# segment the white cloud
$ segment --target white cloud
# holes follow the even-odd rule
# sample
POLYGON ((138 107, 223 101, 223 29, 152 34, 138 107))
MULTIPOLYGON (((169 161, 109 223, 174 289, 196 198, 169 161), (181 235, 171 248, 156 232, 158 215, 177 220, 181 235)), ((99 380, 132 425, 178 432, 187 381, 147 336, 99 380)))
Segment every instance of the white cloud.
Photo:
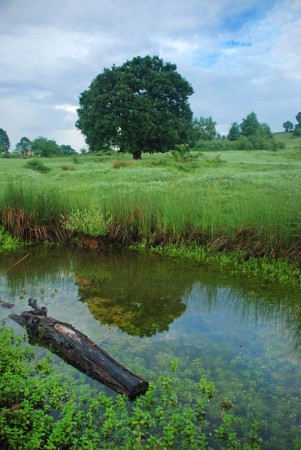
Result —
POLYGON ((301 22, 301 0, 244 0, 217 0, 210 2, 203 0, 167 0, 163 2, 159 0, 85 0, 44 0, 40 2, 33 0, 1 0, 0 5, 0 58, 1 62, 0 81, 0 127, 7 131, 13 146, 24 136, 34 138, 40 135, 55 139, 60 143, 73 145, 78 149, 83 146, 83 138, 75 127, 76 115, 79 94, 88 87, 94 77, 106 67, 121 63, 138 55, 157 54, 165 60, 177 64, 179 72, 193 85, 195 93, 191 98, 191 105, 196 116, 211 115, 225 132, 233 121, 239 121, 252 110, 258 113, 259 120, 268 122, 274 131, 281 130, 284 120, 293 120, 300 107, 298 95, 301 73, 301 56, 299 49, 301 22))
POLYGON ((62 104, 61 105, 57 105, 53 107, 56 109, 65 111, 69 113, 76 114, 78 107, 78 105, 62 104))

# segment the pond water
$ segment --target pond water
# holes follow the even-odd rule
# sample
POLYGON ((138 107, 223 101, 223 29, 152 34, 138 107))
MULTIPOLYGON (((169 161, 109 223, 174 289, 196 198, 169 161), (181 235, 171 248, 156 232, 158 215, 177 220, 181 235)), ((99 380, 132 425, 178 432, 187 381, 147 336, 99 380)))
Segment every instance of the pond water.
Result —
MULTIPOLYGON (((174 259, 152 254, 142 254, 130 251, 90 252, 37 248, 0 257, 0 299, 16 304, 18 310, 28 310, 27 301, 29 297, 37 298, 39 304, 47 306, 49 316, 71 323, 130 369, 142 376, 146 374, 148 368, 154 368, 158 360, 181 359, 188 366, 200 358, 209 378, 216 383, 218 396, 231 400, 234 413, 248 420, 258 419, 264 448, 301 448, 301 443, 298 439, 301 429, 301 293, 288 291, 287 287, 248 278, 236 278, 208 267, 185 260, 174 259)), ((8 318, 5 322, 21 335, 24 331, 8 318)), ((9 311, 0 308, 0 320, 7 319, 9 311)), ((108 388, 100 387, 108 393, 114 395, 108 388)))

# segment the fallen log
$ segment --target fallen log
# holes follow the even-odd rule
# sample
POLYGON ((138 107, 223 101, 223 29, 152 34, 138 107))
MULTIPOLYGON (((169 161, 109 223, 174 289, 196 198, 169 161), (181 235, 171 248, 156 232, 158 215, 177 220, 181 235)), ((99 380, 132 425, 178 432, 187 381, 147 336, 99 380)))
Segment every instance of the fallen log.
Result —
POLYGON ((5 308, 10 309, 14 307, 14 305, 10 303, 5 302, 0 299, 0 306, 4 307, 5 308))
POLYGON ((133 398, 146 392, 148 388, 148 382, 127 369, 98 346, 84 334, 74 328, 71 324, 65 323, 47 316, 47 311, 46 307, 39 307, 35 300, 29 299, 29 305, 33 307, 33 311, 25 311, 18 314, 11 314, 9 317, 27 329, 30 334, 35 336, 38 340, 54 349, 56 353, 81 371, 94 378, 113 389, 117 392, 133 398))

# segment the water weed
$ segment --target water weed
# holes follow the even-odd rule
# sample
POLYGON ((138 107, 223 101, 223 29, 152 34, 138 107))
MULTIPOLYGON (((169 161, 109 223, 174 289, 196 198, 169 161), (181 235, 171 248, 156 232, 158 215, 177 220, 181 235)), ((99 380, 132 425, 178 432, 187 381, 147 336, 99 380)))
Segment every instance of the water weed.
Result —
POLYGON ((222 252, 208 246, 201 246, 197 244, 193 245, 176 245, 168 244, 155 246, 151 246, 145 239, 143 242, 130 246, 131 249, 141 251, 147 250, 151 252, 178 258, 187 258, 197 262, 212 265, 219 268, 219 270, 228 271, 233 275, 243 275, 257 277, 268 280, 273 280, 282 283, 297 287, 301 285, 301 271, 297 264, 290 261, 291 260, 281 258, 277 259, 270 257, 251 257, 243 251, 222 252))
POLYGON ((13 237, 10 233, 6 232, 2 226, 0 226, 0 253, 3 253, 8 251, 12 251, 19 247, 20 246, 20 242, 17 238, 13 237))
POLYGON ((130 450, 135 449, 167 449, 171 448, 192 449, 207 449, 209 444, 215 447, 222 441, 230 445, 235 440, 235 445, 245 445, 248 449, 257 448, 249 437, 247 430, 239 437, 233 430, 234 419, 224 415, 220 409, 216 417, 214 410, 205 398, 207 397, 213 402, 214 392, 213 384, 204 378, 200 381, 201 392, 198 388, 198 384, 191 379, 185 378, 186 386, 191 393, 186 399, 182 388, 183 378, 177 369, 173 370, 174 375, 162 373, 156 383, 151 383, 148 392, 134 402, 130 402, 120 395, 114 398, 87 386, 76 383, 70 379, 56 374, 49 356, 35 361, 33 348, 27 345, 11 331, 5 328, 0 328, 0 390, 1 394, 0 407, 0 438, 1 448, 13 450, 21 448, 25 450, 45 449, 52 450, 67 448, 72 449, 112 449, 121 448, 130 450), (207 419, 199 419, 200 402, 207 419), (214 414, 210 419, 210 408, 214 414))

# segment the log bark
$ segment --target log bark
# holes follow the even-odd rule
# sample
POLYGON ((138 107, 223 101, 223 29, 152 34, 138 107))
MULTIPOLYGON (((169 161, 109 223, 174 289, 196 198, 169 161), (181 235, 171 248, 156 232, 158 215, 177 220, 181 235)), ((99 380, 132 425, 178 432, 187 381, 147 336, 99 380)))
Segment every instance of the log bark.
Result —
POLYGON ((25 311, 20 314, 10 314, 12 319, 26 328, 30 334, 34 335, 38 340, 55 350, 58 355, 63 357, 66 361, 79 369, 83 372, 94 378, 113 389, 117 392, 133 398, 146 392, 148 388, 148 382, 126 368, 97 345, 85 335, 74 328, 71 324, 65 323, 47 316, 47 308, 37 306, 37 302, 29 298, 29 305, 33 307, 33 311, 25 311))
POLYGON ((5 302, 1 300, 0 301, 0 306, 1 306, 5 308, 10 309, 14 307, 14 305, 10 303, 5 302))

